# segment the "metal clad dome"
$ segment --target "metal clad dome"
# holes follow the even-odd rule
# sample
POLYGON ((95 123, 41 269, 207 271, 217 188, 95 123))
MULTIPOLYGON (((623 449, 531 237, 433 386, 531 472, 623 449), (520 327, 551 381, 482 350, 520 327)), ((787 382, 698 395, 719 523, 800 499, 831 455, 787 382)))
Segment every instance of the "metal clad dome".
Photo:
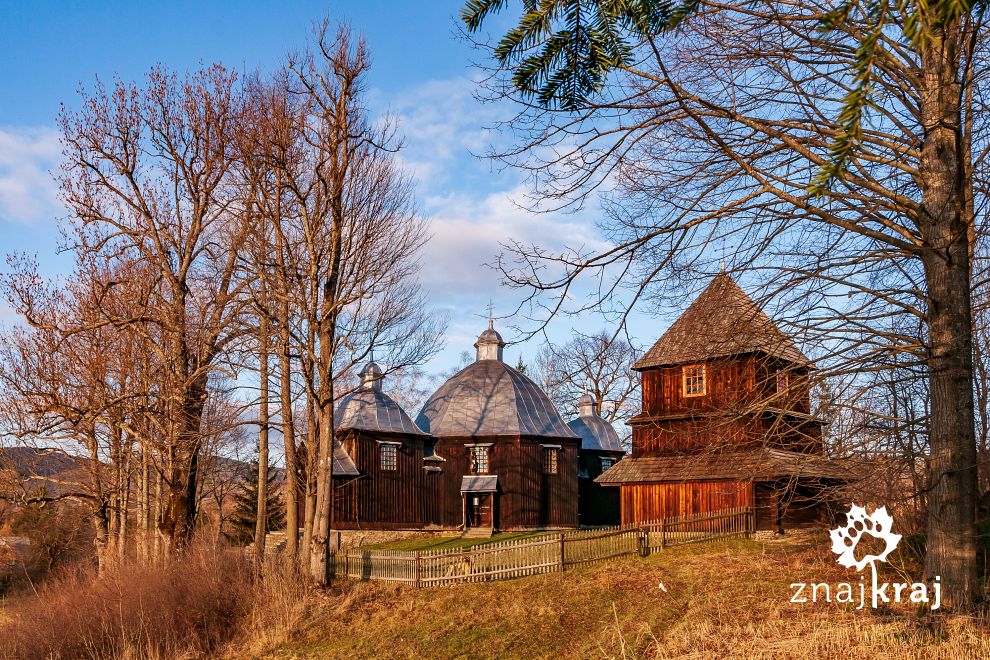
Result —
POLYGON ((423 431, 438 437, 519 435, 561 438, 575 438, 575 434, 569 429, 546 394, 529 378, 517 370, 496 359, 481 359, 454 375, 435 392, 425 404, 417 419, 417 423, 423 431))
POLYGON ((585 394, 578 401, 579 417, 568 423, 569 428, 582 439, 581 450, 596 451, 624 452, 618 435, 611 424, 601 417, 594 400, 590 395, 585 394))
POLYGON ((624 452, 619 436, 612 426, 604 418, 597 416, 581 416, 568 423, 568 427, 582 439, 581 449, 589 451, 605 451, 624 452))
POLYGON ((380 382, 384 375, 383 371, 378 364, 373 361, 373 359, 365 365, 359 374, 363 384, 368 385, 380 382))
POLYGON ((381 387, 382 371, 375 362, 370 362, 361 372, 363 382, 360 388, 343 398, 338 405, 334 420, 335 429, 340 430, 351 429, 386 433, 396 433, 422 435, 422 431, 416 425, 409 416, 393 399, 383 392, 381 387))
POLYGON ((474 346, 477 350, 477 360, 497 360, 501 361, 503 358, 503 350, 506 345, 506 343, 498 332, 494 329, 493 320, 489 319, 488 324, 488 328, 480 334, 474 346))

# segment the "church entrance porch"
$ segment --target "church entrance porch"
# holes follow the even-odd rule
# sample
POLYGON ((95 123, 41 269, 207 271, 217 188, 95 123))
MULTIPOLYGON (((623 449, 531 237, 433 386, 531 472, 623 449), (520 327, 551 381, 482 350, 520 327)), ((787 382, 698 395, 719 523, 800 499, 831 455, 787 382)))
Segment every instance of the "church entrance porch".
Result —
POLYGON ((468 496, 467 511, 467 527, 472 528, 480 527, 483 528, 493 528, 493 493, 480 493, 468 496))
POLYGON ((498 484, 496 475, 470 475, 462 477, 461 491, 463 506, 463 526, 465 530, 472 529, 483 529, 492 530, 497 528, 496 503, 498 484))

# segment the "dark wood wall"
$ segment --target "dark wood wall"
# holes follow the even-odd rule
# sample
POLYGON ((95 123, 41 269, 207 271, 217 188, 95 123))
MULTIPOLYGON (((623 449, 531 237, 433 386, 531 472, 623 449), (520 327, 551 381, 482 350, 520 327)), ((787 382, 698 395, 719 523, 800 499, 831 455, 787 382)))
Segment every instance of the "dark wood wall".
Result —
POLYGON ((436 484, 437 480, 424 470, 424 441, 421 437, 348 431, 337 436, 361 473, 361 477, 335 478, 334 526, 341 529, 410 528, 422 526, 425 520, 424 511, 428 497, 428 487, 436 484), (381 464, 380 444, 378 440, 403 443, 398 446, 396 470, 382 470, 381 464))
POLYGON ((807 370, 790 367, 784 362, 754 355, 748 355, 732 358, 724 358, 706 362, 706 395, 685 397, 683 393, 683 366, 652 368, 641 372, 643 406, 641 417, 654 418, 688 413, 719 412, 746 407, 761 402, 768 406, 805 413, 810 409, 807 370), (786 393, 776 393, 777 373, 780 369, 790 374, 790 384, 786 393))
POLYGON ((631 421, 633 456, 688 452, 718 447, 752 445, 773 446, 803 451, 819 451, 821 447, 820 424, 807 418, 810 405, 807 369, 793 367, 782 361, 750 355, 706 362, 706 395, 687 397, 683 395, 683 366, 648 369, 641 373, 643 393, 643 412, 631 421), (790 382, 785 392, 777 392, 777 373, 782 370, 789 374, 790 382), (780 409, 796 414, 780 415, 780 409))
POLYGON ((623 456, 623 452, 609 452, 580 450, 579 455, 579 463, 581 475, 579 479, 579 521, 582 526, 610 526, 620 524, 621 519, 619 490, 614 487, 608 487, 595 483, 594 479, 603 473, 601 459, 606 457, 618 462, 623 456))
POLYGON ((816 527, 833 522, 834 514, 830 490, 826 488, 804 484, 795 484, 786 482, 755 483, 754 500, 756 529, 773 531, 806 527, 816 527))
POLYGON ((682 366, 647 369, 641 373, 643 409, 642 417, 662 417, 690 412, 710 412, 723 410, 736 404, 756 390, 756 361, 754 356, 742 358, 728 360, 724 359, 707 362, 706 383, 707 393, 703 396, 684 397, 683 392, 682 366))
POLYGON ((519 529, 553 527, 576 527, 578 523, 578 441, 496 437, 492 438, 444 438, 438 441, 435 451, 446 459, 443 468, 444 486, 437 524, 446 527, 455 527, 461 524, 463 515, 460 488, 462 478, 470 473, 470 444, 492 444, 489 448, 489 474, 498 476, 499 490, 495 499, 494 523, 498 529, 519 529), (544 474, 542 443, 560 445, 557 474, 544 474))
POLYGON ((498 491, 494 498, 494 524, 498 529, 574 528, 579 524, 578 444, 576 440, 551 441, 517 437, 445 439, 436 443, 435 452, 444 458, 443 462, 424 462, 424 439, 412 436, 398 436, 348 431, 337 436, 362 476, 334 479, 334 526, 343 529, 408 529, 428 527, 455 529, 463 523, 462 478, 470 473, 470 444, 489 444, 489 474, 498 476, 498 491), (379 440, 399 442, 396 470, 382 470, 379 440), (560 445, 556 475, 544 473, 543 443, 560 445), (426 471, 425 465, 437 465, 442 471, 426 471))
POLYGON ((727 417, 707 416, 702 418, 692 419, 661 420, 638 423, 634 426, 632 440, 633 456, 669 453, 679 453, 730 445, 743 445, 758 442, 764 437, 763 427, 758 417, 727 417))
POLYGON ((753 484, 749 482, 724 480, 621 484, 621 500, 622 524, 626 525, 666 518, 712 512, 735 507, 749 507, 753 505, 753 484))
MULTIPOLYGON (((768 446, 800 451, 822 451, 820 423, 808 417, 810 406, 808 369, 765 356, 751 354, 706 361, 706 393, 700 396, 685 397, 683 393, 683 366, 651 368, 641 372, 643 405, 642 413, 631 420, 633 457, 696 452, 715 448, 722 449, 768 446), (786 390, 778 393, 777 372, 787 373, 790 379, 786 390)), ((802 524, 820 517, 822 510, 796 489, 785 493, 781 484, 756 484, 746 481, 711 479, 677 482, 624 483, 619 487, 622 525, 742 507, 756 507, 757 524, 762 529, 772 529, 777 523, 778 513, 784 525, 802 524)))

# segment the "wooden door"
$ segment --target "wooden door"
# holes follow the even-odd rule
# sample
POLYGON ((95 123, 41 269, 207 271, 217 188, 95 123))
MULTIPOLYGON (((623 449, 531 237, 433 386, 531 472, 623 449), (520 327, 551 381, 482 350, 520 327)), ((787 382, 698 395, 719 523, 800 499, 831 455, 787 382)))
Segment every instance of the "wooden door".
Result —
POLYGON ((468 495, 467 512, 468 527, 487 528, 493 528, 493 518, 492 493, 476 493, 468 495))

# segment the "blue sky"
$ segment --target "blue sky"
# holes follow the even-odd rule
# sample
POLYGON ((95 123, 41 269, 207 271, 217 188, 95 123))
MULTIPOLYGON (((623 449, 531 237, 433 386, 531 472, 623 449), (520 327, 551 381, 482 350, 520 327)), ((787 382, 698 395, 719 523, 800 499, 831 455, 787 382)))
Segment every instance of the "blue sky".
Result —
MULTIPOLYGON (((499 288, 498 275, 483 266, 499 251, 499 242, 509 238, 552 245, 602 243, 594 227, 594 209, 580 215, 531 215, 513 203, 525 193, 518 173, 501 171, 473 153, 482 153, 493 138, 484 127, 509 110, 475 101, 472 62, 479 54, 457 38, 455 20, 461 1, 435 0, 416 2, 361 0, 334 2, 219 2, 214 0, 157 2, 106 2, 5 0, 0 3, 0 199, 0 252, 25 251, 37 254, 45 272, 54 275, 71 265, 67 256, 58 254, 57 218, 63 215, 49 172, 57 168, 60 148, 54 125, 61 103, 75 104, 75 90, 100 78, 138 79, 157 62, 179 71, 215 61, 246 70, 274 68, 285 54, 304 45, 313 23, 329 12, 331 19, 348 21, 366 37, 373 55, 369 97, 375 110, 396 115, 408 146, 401 157, 417 178, 417 196, 435 234, 424 256, 423 282, 435 307, 451 317, 446 350, 427 369, 435 372, 453 365, 485 324, 480 318, 490 297, 499 313, 510 312, 517 294, 499 288)), ((604 325, 601 318, 562 319, 550 328, 554 340, 565 340, 575 323, 588 331, 604 325)), ((633 324, 644 343, 657 339, 658 322, 638 317, 633 324)), ((534 342, 508 349, 507 359, 532 358, 539 346, 534 342)), ((0 308, 0 321, 10 320, 10 311, 0 308)))

